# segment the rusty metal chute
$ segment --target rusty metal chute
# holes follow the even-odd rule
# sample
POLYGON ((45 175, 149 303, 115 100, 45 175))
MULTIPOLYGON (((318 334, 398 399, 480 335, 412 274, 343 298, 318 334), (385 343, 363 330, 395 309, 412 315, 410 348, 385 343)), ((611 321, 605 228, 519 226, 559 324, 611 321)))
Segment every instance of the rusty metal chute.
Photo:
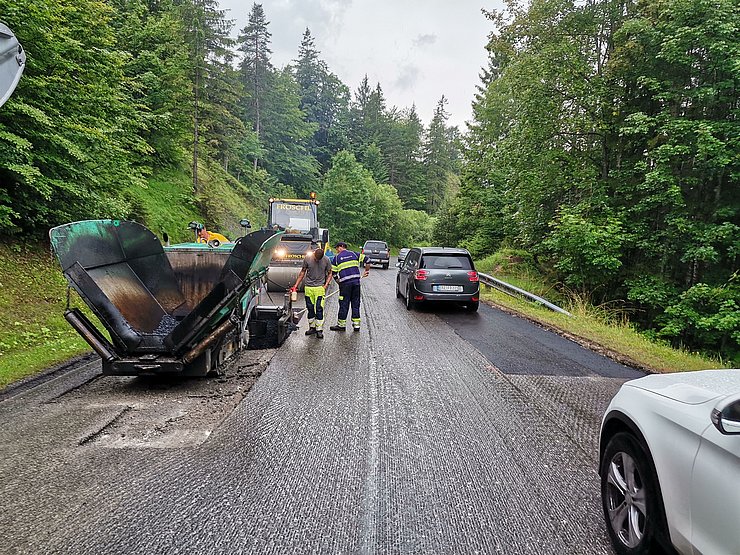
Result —
MULTIPOLYGON (((137 374, 151 372, 177 372, 203 374, 215 369, 227 355, 243 347, 248 329, 247 323, 257 305, 260 290, 273 250, 280 240, 280 234, 270 230, 261 230, 240 238, 235 243, 216 249, 203 245, 184 245, 165 250, 156 236, 145 227, 134 222, 111 220, 88 220, 55 227, 50 231, 51 243, 66 278, 110 334, 112 345, 79 310, 68 311, 65 316, 70 323, 102 357, 104 372, 112 374, 137 374)), ((285 306, 276 307, 282 326, 279 342, 284 338, 292 312, 287 299, 285 306)))

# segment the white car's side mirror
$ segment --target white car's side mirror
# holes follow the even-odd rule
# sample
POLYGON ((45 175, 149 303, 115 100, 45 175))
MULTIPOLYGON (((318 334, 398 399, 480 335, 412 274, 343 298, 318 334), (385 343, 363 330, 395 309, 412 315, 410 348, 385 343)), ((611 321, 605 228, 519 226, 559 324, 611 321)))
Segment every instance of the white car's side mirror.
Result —
POLYGON ((712 422, 721 433, 727 435, 740 435, 740 398, 723 405, 718 406, 712 411, 711 418, 712 422))

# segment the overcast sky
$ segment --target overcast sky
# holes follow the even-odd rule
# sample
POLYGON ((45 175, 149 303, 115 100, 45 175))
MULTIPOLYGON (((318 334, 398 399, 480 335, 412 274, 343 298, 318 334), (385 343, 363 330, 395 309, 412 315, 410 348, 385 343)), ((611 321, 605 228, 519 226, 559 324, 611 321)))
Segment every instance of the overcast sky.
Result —
MULTIPOLYGON (((295 59, 304 30, 310 28, 321 57, 353 93, 366 73, 373 88, 380 81, 388 106, 405 108, 415 104, 424 123, 428 125, 437 102, 443 94, 448 100, 447 111, 451 114, 448 123, 464 129, 464 122, 472 118, 471 105, 476 86, 480 83, 479 72, 487 63, 485 47, 492 24, 481 14, 481 9, 491 10, 503 6, 500 0, 349 0, 262 0, 262 4, 272 35, 272 63, 280 68, 295 59)), ((227 17, 235 20, 234 35, 246 25, 253 3, 240 0, 219 0, 221 7, 227 10, 227 17)))

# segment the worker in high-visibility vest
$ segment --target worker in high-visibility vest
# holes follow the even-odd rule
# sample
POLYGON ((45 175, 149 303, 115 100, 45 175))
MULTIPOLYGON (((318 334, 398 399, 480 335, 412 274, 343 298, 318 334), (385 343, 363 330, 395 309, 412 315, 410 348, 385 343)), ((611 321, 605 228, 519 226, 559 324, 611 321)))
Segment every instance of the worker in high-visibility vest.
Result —
POLYGON ((305 256, 302 268, 291 291, 296 292, 301 282, 305 280, 304 291, 309 327, 305 335, 316 335, 318 339, 323 339, 324 308, 326 296, 326 291, 332 280, 332 264, 324 254, 324 250, 319 247, 305 256))
POLYGON ((329 327, 334 331, 347 331, 346 319, 351 305, 352 311, 352 326, 354 331, 360 331, 361 320, 360 315, 360 279, 369 275, 370 264, 364 262, 364 254, 348 250, 345 242, 338 242, 335 246, 337 253, 334 258, 333 271, 339 284, 339 311, 337 324, 329 327), (360 265, 364 265, 364 270, 361 275, 360 265))

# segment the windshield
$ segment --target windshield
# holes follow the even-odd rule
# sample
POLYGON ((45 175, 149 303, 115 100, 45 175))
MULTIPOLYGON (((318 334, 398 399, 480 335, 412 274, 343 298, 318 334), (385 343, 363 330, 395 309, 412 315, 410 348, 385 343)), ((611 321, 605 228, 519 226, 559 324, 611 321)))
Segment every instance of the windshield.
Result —
POLYGON ((301 233, 306 234, 310 233, 311 229, 318 226, 315 220, 315 205, 307 203, 274 202, 271 207, 271 211, 270 226, 278 225, 288 233, 301 233))
POLYGON ((421 268, 434 269, 453 269, 472 270, 472 265, 470 260, 466 255, 427 254, 423 256, 421 268))
POLYGON ((366 241, 364 248, 367 249, 371 249, 386 250, 387 246, 385 242, 377 241, 368 241, 367 243, 366 241))

